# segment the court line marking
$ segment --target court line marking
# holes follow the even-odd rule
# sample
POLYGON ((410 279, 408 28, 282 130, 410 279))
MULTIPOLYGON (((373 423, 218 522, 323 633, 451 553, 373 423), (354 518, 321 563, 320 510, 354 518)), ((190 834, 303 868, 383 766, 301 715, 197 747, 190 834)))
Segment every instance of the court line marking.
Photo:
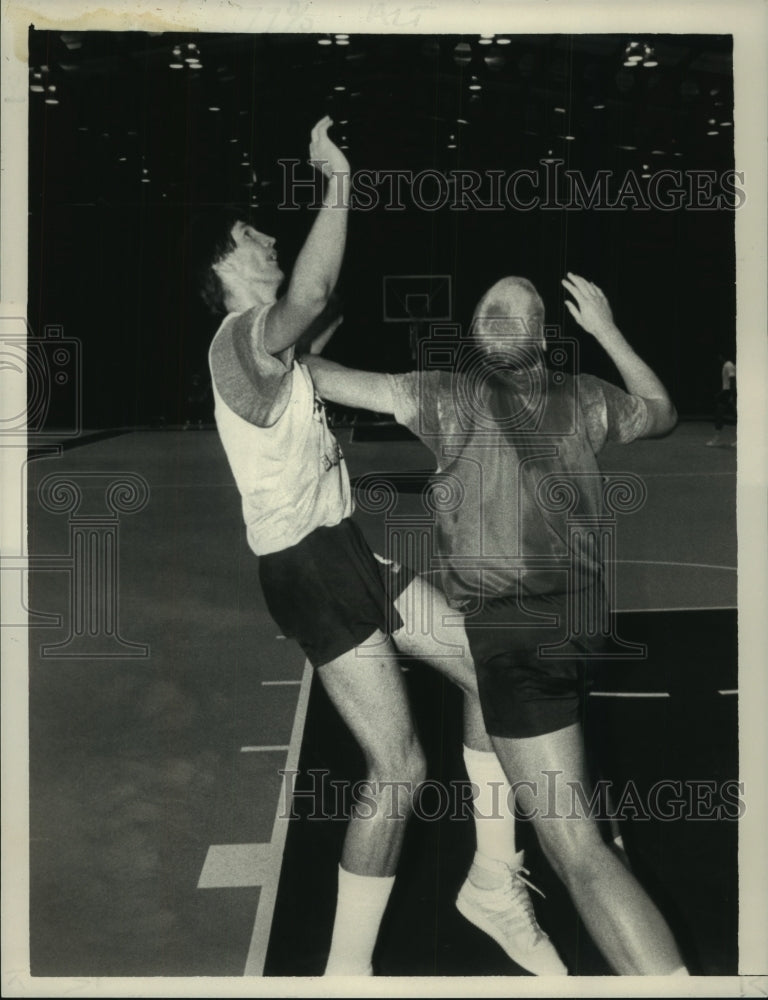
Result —
POLYGON ((209 846, 205 861, 197 885, 197 889, 210 889, 256 887, 261 885, 268 870, 270 859, 270 843, 249 843, 247 844, 219 844, 209 846))
MULTIPOLYGON (((261 888, 243 975, 248 976, 262 976, 264 968, 275 906, 289 820, 279 820, 279 810, 286 802, 286 778, 283 774, 270 843, 271 847, 268 866, 261 888)), ((297 771, 308 706, 313 670, 307 659, 304 668, 284 770, 297 771)))
MULTIPOLYGON (((636 472, 636 474, 644 478, 663 478, 704 476, 708 477, 721 476, 735 476, 735 470, 713 471, 703 470, 704 471, 682 472, 636 472)), ((617 470, 605 469, 601 471, 605 474, 610 474, 621 470, 617 470)))
POLYGON ((288 680, 266 680, 261 682, 261 686, 297 686, 301 685, 302 681, 301 679, 292 679, 288 680))
POLYGON ((670 698, 669 692, 621 692, 599 691, 589 691, 590 697, 606 697, 629 698, 670 698))
POLYGON ((646 608, 628 608, 616 606, 613 610, 617 613, 671 613, 681 611, 705 611, 722 610, 737 611, 739 606, 735 605, 716 606, 714 605, 705 605, 701 606, 658 607, 646 608))
POLYGON ((241 747, 241 752, 275 752, 279 751, 284 752, 290 749, 290 745, 263 745, 261 746, 247 746, 241 747))
POLYGON ((679 566, 695 568, 701 568, 732 571, 736 572, 739 567, 733 566, 710 564, 705 564, 675 561, 642 560, 624 559, 616 559, 612 561, 616 564, 657 565, 674 566, 679 566))

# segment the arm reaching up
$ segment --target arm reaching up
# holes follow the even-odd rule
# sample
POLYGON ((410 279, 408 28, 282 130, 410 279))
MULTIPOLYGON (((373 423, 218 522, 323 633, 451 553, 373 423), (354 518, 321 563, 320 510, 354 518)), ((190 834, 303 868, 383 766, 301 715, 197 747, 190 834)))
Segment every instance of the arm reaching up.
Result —
POLYGON ((269 353, 276 354, 295 343, 307 327, 322 311, 331 297, 339 276, 346 240, 350 181, 348 160, 328 136, 328 129, 334 122, 327 116, 318 122, 312 130, 309 151, 310 161, 315 168, 322 171, 326 181, 322 206, 298 257, 286 293, 269 312, 265 332, 265 346, 269 353))
POLYGON ((634 351, 615 324, 609 302, 600 287, 569 271, 562 284, 573 297, 575 301, 566 300, 565 305, 578 324, 598 341, 618 368, 628 392, 644 398, 648 411, 648 421, 643 437, 651 437, 665 434, 673 428, 678 420, 676 410, 664 386, 653 371, 634 351))

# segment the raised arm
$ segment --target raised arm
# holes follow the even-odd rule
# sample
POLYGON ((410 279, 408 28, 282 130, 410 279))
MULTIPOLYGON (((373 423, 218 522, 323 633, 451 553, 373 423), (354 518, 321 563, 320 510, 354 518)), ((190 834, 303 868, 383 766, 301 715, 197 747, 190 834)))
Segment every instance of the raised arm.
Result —
POLYGON ((651 437, 665 434, 673 428, 678 420, 676 410, 663 384, 649 366, 637 355, 614 323, 611 308, 605 295, 596 285, 569 271, 562 284, 576 301, 565 300, 571 314, 581 327, 594 336, 615 363, 629 393, 642 397, 646 402, 649 418, 643 437, 651 437))
POLYGON ((323 310, 331 297, 339 276, 346 240, 350 182, 348 160, 328 136, 328 129, 333 123, 328 115, 316 124, 311 133, 310 160, 315 168, 321 170, 326 180, 322 205, 298 257, 286 293, 268 313, 265 331, 265 347, 272 355, 294 344, 309 325, 323 310))
POLYGON ((351 369, 326 359, 317 354, 308 354, 301 359, 310 370, 318 391, 324 399, 354 408, 371 410, 375 412, 392 414, 394 410, 394 401, 388 376, 385 374, 351 369))

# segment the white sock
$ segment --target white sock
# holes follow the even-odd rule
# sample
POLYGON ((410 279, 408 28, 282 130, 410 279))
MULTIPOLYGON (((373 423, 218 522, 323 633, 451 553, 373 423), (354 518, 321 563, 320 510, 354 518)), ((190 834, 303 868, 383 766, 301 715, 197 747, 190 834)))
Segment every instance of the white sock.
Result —
POLYGON ((474 811, 477 851, 488 858, 509 863, 516 862, 514 804, 510 786, 495 753, 475 750, 465 745, 463 749, 464 762, 470 782, 478 787, 478 795, 474 802, 474 811))
POLYGON ((337 904, 331 945, 325 972, 326 976, 372 975, 371 961, 380 925, 394 882, 394 876, 386 877, 364 876, 351 873, 339 866, 337 904))

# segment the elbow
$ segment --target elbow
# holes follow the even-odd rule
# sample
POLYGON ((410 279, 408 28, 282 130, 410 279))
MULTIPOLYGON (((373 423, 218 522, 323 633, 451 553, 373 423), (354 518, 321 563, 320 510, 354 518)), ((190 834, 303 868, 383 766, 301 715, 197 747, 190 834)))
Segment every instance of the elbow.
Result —
POLYGON ((665 409, 662 434, 668 434, 676 427, 678 420, 678 414, 676 408, 672 402, 668 399, 665 409))
POLYGON ((676 427, 678 420, 677 410, 670 399, 654 399, 646 401, 649 412, 649 428, 647 436, 660 437, 668 434, 676 427))

